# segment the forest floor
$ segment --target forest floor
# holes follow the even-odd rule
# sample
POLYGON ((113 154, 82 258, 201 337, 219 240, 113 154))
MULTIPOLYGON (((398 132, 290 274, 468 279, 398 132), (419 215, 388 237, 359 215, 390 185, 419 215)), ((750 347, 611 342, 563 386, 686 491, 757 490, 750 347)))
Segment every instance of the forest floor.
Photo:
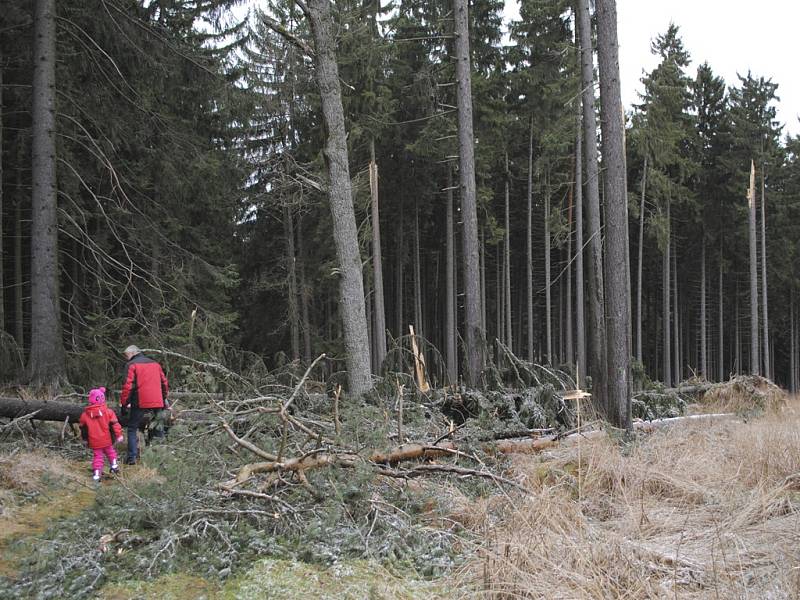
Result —
MULTIPOLYGON (((186 472, 186 454, 174 461, 175 447, 152 448, 144 464, 126 469, 120 478, 92 485, 85 453, 76 443, 57 442, 40 431, 0 443, 0 593, 3 597, 196 598, 609 598, 800 598, 800 398, 793 399, 764 411, 741 410, 738 418, 685 423, 626 441, 604 437, 529 455, 513 455, 503 466, 503 475, 520 483, 529 493, 506 487, 465 488, 459 480, 427 478, 389 483, 414 501, 401 506, 388 488, 371 487, 364 506, 372 507, 353 520, 357 551, 350 549, 322 561, 319 554, 286 549, 249 531, 237 533, 241 521, 227 529, 220 522, 203 521, 204 530, 175 543, 167 536, 165 523, 205 509, 182 506, 185 496, 198 496, 199 482, 186 472), (425 538, 412 547, 433 553, 431 539, 445 539, 449 561, 428 572, 419 567, 426 561, 391 560, 376 550, 389 546, 401 534, 409 545, 412 529, 425 538), (214 563, 225 544, 238 548, 233 563, 214 563), (396 516, 399 532, 383 529, 378 517, 382 512, 396 516), (137 504, 141 519, 130 516, 130 504, 137 504), (219 546, 204 548, 205 539, 217 539, 219 546), (159 549, 173 560, 160 560, 159 549)), ((321 539, 341 534, 321 516, 312 529, 297 531, 298 539, 321 539)), ((246 513, 254 504, 220 509, 246 513)), ((703 406, 693 411, 717 411, 720 406, 703 406)), ((288 539, 284 530, 274 538, 288 539)))

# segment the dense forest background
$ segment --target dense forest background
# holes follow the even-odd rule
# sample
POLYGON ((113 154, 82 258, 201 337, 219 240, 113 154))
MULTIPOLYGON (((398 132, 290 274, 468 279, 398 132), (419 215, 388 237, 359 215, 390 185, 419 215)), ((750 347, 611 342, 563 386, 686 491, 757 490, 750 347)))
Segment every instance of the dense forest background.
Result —
MULTIPOLYGON (((337 257, 326 190, 322 104, 314 73, 309 25, 295 3, 278 1, 238 22, 228 1, 55 0, 55 143, 57 192, 58 322, 48 374, 84 385, 111 378, 120 365, 119 350, 130 343, 221 361, 240 370, 262 361, 269 368, 327 353, 329 373, 345 368, 337 257)), ((625 115, 630 254, 628 263, 611 267, 630 270, 631 342, 636 386, 647 378, 672 384, 695 375, 717 381, 737 372, 760 372, 795 390, 798 382, 798 253, 800 249, 800 138, 785 136, 775 116, 779 85, 752 72, 726 83, 706 64, 689 71, 691 49, 684 48, 678 26, 671 26, 651 44, 660 64, 643 78, 641 102, 625 115), (752 230, 756 234, 757 294, 752 295, 752 230), (754 169, 754 211, 747 210, 752 161, 754 169)), ((430 378, 436 385, 454 381, 463 373, 464 292, 452 7, 446 2, 357 2, 335 1, 333 15, 373 373, 409 368, 409 323, 421 339, 430 378)), ((593 185, 583 152, 600 128, 580 124, 583 86, 572 2, 522 0, 519 19, 504 38, 500 0, 476 0, 469 5, 482 319, 489 365, 514 356, 574 370, 587 337, 582 308, 592 289, 588 250, 594 237, 581 203, 593 185)), ((35 97, 34 1, 5 1, 0 12, 0 249, 1 378, 18 382, 38 375, 30 363, 38 341, 31 324, 36 274, 30 249, 44 238, 32 228, 35 97)))

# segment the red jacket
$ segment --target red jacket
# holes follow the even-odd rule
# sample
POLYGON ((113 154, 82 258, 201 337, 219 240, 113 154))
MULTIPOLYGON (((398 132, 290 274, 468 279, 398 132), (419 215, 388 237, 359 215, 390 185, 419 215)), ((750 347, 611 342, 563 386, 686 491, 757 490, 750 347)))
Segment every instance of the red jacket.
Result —
POLYGON ((118 438, 122 435, 122 429, 113 410, 109 408, 104 404, 93 404, 86 407, 81 416, 79 422, 83 437, 87 441, 90 448, 104 448, 112 445, 114 440, 118 438))
POLYGON ((165 399, 168 393, 168 381, 160 365, 142 354, 138 354, 128 361, 126 368, 126 377, 120 397, 120 404, 124 406, 129 405, 144 409, 165 407, 165 399))

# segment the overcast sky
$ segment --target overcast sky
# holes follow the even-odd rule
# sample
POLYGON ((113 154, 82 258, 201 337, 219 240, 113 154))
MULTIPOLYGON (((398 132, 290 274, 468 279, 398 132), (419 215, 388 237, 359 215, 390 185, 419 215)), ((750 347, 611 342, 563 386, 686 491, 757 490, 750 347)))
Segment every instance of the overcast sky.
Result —
MULTIPOLYGON (((684 45, 693 61, 689 71, 693 77, 697 65, 707 61, 716 75, 722 76, 728 86, 738 85, 737 71, 745 76, 749 68, 753 75, 768 78, 779 84, 778 120, 785 124, 784 133, 800 134, 800 70, 798 64, 796 41, 800 24, 800 0, 650 0, 617 0, 621 76, 623 101, 627 107, 638 100, 637 92, 642 90, 640 80, 643 70, 651 70, 657 61, 650 51, 650 42, 656 35, 665 32, 671 20, 679 26, 684 45)), ((518 0, 506 0, 506 17, 518 16, 518 0)))

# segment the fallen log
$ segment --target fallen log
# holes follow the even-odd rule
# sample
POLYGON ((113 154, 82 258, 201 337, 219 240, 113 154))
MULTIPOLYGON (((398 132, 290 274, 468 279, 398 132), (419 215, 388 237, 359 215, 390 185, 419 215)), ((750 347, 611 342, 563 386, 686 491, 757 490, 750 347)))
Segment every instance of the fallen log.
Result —
MULTIPOLYGON (((29 400, 20 398, 0 397, 0 418, 15 419, 33 413, 32 420, 78 423, 85 405, 69 402, 50 400, 29 400)), ((178 419, 196 422, 213 422, 217 420, 215 416, 201 411, 189 410, 175 410, 174 417, 178 419)), ((121 424, 125 426, 128 420, 126 415, 121 415, 118 407, 113 407, 121 424)), ((143 424, 147 423, 150 417, 148 413, 143 420, 143 424)))

